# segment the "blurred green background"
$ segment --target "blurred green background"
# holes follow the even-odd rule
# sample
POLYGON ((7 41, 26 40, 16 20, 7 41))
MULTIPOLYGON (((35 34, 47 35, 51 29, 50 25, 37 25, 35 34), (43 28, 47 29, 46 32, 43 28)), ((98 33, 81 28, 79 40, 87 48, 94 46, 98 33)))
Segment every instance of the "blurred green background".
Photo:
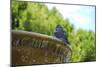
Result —
POLYGON ((70 23, 68 19, 64 19, 62 15, 55 7, 50 10, 48 8, 44 3, 24 2, 18 2, 14 0, 12 0, 11 7, 12 24, 11 22, 12 26, 12 30, 22 30, 36 32, 43 34, 50 35, 48 36, 53 36, 54 32, 55 29, 57 24, 63 25, 62 26, 68 37, 68 39, 70 43, 70 48, 71 48, 73 53, 70 62, 78 62, 95 61, 96 59, 96 46, 95 33, 94 31, 90 31, 84 30, 80 28, 81 29, 75 30, 75 29, 74 25, 70 23))

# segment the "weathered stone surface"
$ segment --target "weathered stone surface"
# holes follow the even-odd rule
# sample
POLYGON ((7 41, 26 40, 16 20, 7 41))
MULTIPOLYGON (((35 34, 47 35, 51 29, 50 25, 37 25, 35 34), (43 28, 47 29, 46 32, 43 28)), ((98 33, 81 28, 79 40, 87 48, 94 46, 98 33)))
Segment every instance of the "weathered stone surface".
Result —
POLYGON ((41 34, 29 32, 21 31, 12 31, 12 64, 17 65, 23 65, 38 64, 44 64, 59 63, 63 63, 64 61, 64 57, 68 57, 66 56, 70 57, 71 56, 71 52, 69 47, 65 47, 63 42, 60 40, 56 38, 49 36, 41 34))

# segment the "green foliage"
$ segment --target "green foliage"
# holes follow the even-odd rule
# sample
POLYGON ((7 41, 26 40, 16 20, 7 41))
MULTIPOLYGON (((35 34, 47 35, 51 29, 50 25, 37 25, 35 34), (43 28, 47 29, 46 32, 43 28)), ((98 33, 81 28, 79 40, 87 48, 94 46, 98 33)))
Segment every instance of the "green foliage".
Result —
POLYGON ((95 32, 88 31, 80 29, 76 31, 75 32, 74 25, 70 24, 69 20, 68 19, 64 19, 60 12, 54 7, 53 9, 49 10, 47 6, 45 4, 41 3, 24 2, 19 2, 15 0, 12 0, 12 6, 11 4, 12 12, 12 29, 15 30, 22 30, 36 32, 43 34, 44 34, 48 35, 53 36, 53 33, 56 26, 58 24, 62 25, 62 28, 63 26, 65 32, 67 33, 68 39, 70 43, 70 47, 72 50, 72 57, 70 61, 71 62, 87 61, 95 61, 96 59, 95 38, 95 32))

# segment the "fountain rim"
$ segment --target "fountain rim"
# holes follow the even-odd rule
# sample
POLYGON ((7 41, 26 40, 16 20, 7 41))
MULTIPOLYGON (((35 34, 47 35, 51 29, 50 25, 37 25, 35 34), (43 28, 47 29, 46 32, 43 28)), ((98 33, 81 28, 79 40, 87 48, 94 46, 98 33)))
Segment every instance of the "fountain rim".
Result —
MULTIPOLYGON (((12 30, 12 38, 14 34, 15 35, 22 35, 22 37, 25 36, 33 38, 37 37, 35 38, 43 38, 43 39, 48 41, 51 42, 55 42, 56 48, 59 47, 61 48, 59 49, 63 49, 65 56, 66 54, 67 49, 68 50, 72 52, 70 48, 71 47, 65 46, 63 41, 55 37, 46 35, 44 34, 37 33, 35 32, 31 32, 19 30, 12 30), (57 45, 58 44, 60 45, 57 45)), ((68 51, 67 53, 69 53, 68 51)))
POLYGON ((60 44, 64 44, 62 45, 65 46, 63 41, 53 36, 51 36, 44 34, 33 32, 26 31, 18 30, 12 30, 12 34, 20 35, 24 35, 30 37, 34 36, 32 37, 43 38, 45 40, 49 39, 50 40, 56 42, 60 44))

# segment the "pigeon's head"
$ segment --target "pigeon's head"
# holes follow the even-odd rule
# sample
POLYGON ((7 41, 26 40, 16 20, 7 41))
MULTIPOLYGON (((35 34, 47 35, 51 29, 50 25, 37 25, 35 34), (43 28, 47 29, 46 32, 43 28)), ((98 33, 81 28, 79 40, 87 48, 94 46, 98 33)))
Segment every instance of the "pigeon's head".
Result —
POLYGON ((62 26, 58 24, 56 27, 56 31, 62 31, 63 30, 62 26))

